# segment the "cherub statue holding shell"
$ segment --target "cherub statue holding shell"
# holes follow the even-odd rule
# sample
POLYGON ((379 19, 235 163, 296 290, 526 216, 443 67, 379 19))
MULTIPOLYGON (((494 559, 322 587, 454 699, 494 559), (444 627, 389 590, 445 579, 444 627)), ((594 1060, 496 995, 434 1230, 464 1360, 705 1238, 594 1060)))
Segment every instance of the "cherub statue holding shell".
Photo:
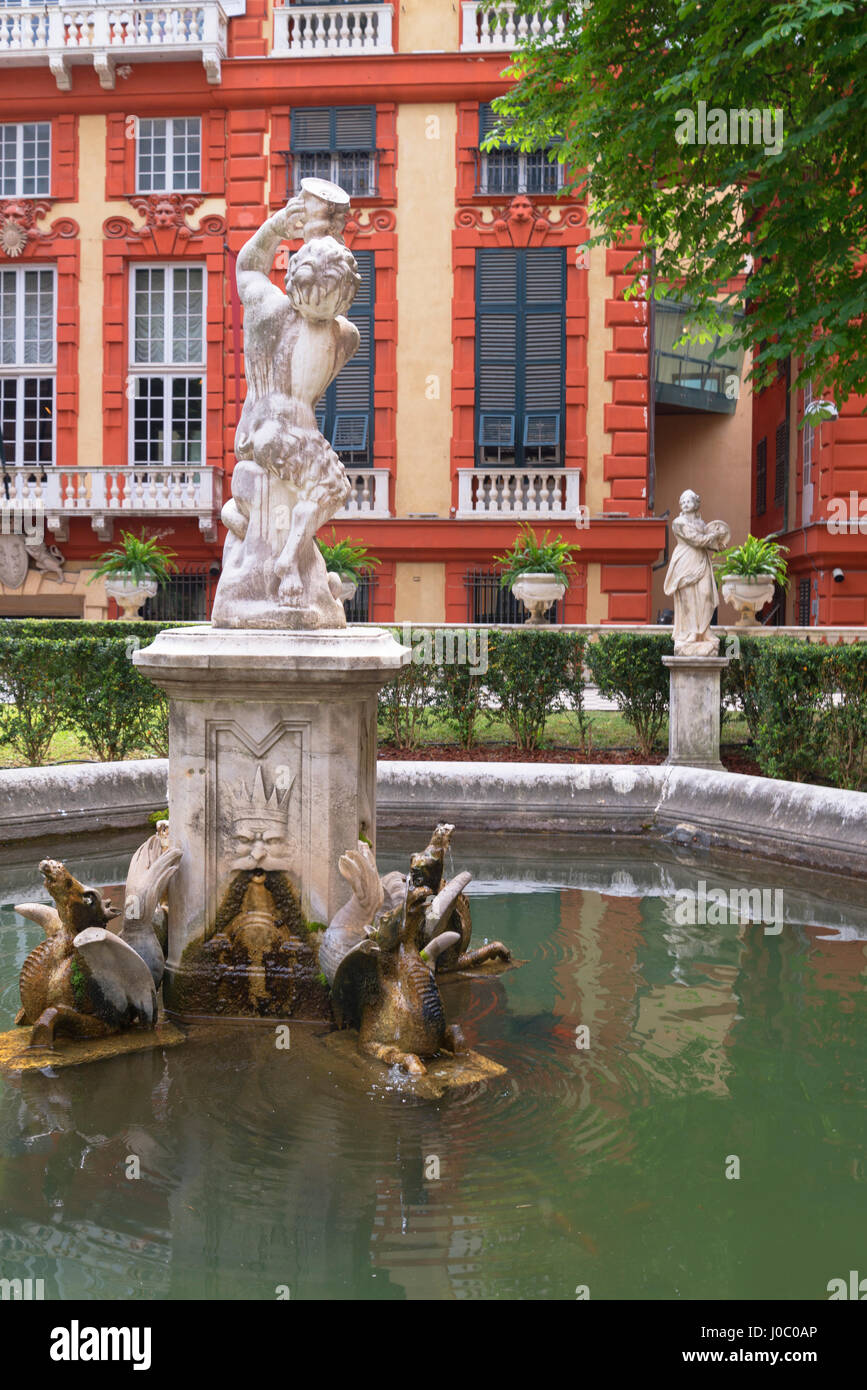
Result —
POLYGON ((341 462, 316 425, 315 409, 324 392, 359 346, 359 332, 345 316, 361 283, 356 263, 341 237, 350 209, 348 195, 336 185, 319 179, 303 179, 300 191, 247 241, 237 258, 237 287, 244 314, 244 343, 247 393, 235 438, 236 464, 232 478, 232 497, 221 514, 229 533, 213 613, 214 626, 303 629, 344 627, 346 622, 336 576, 329 577, 315 541, 316 532, 346 501, 351 487, 341 462), (270 272, 280 243, 301 236, 304 244, 290 258, 283 292, 271 281, 270 272))

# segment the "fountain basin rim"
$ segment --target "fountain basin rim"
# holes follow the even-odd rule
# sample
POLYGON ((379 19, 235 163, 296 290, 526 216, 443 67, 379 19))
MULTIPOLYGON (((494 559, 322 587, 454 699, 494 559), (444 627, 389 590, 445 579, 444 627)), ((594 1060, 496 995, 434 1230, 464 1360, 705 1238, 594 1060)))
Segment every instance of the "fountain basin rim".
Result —
MULTIPOLYGON (((660 765, 584 765, 451 762, 388 762, 377 765, 377 823, 380 828, 428 829, 430 819, 445 816, 465 830, 497 833, 518 830, 556 834, 641 836, 701 847, 717 847, 859 878, 867 878, 867 794, 724 772, 660 765)), ((123 831, 148 828, 148 815, 167 806, 167 761, 154 759, 105 764, 68 765, 0 771, 0 841, 5 842, 2 859, 19 861, 22 847, 41 841, 55 854, 73 839, 89 847, 123 831)))

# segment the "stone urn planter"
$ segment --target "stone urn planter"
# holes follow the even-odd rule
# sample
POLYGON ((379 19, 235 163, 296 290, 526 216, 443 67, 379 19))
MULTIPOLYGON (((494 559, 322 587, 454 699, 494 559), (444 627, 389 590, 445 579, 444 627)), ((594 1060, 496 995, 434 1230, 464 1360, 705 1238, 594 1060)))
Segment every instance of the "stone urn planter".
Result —
POLYGON ((105 577, 105 593, 116 601, 121 610, 121 620, 135 620, 138 616, 140 607, 146 599, 154 597, 158 591, 158 583, 152 578, 136 580, 129 573, 118 572, 105 577))
POLYGON ((523 603, 530 613, 526 623, 535 626, 544 625, 544 616, 551 606, 562 598, 566 590, 566 584, 557 574, 540 572, 526 572, 512 583, 512 593, 523 603))
POLYGON ((756 576, 730 576, 722 580, 722 598, 736 609, 739 614, 736 625, 742 627, 755 625, 757 621, 757 610, 761 609, 772 599, 774 591, 774 581, 770 576, 760 575, 756 576))
POLYGON ((353 579, 340 575, 341 585, 339 595, 341 601, 346 603, 352 600, 358 588, 357 582, 353 579))

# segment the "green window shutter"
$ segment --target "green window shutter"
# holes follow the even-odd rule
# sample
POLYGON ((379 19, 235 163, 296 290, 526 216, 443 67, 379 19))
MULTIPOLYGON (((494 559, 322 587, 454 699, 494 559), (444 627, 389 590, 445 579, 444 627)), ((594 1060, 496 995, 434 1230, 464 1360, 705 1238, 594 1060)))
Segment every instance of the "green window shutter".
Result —
POLYGON ((293 152, 374 151, 376 147, 375 130, 375 107, 371 106, 294 108, 291 112, 290 146, 293 152))
POLYGON ((342 369, 335 382, 331 384, 317 406, 316 415, 323 433, 346 464, 362 467, 372 466, 374 351, 375 271, 374 253, 370 251, 354 252, 362 282, 347 317, 356 324, 360 335, 359 350, 342 369))
POLYGON ((477 251, 476 280, 477 308, 476 333, 476 414, 477 466, 489 467, 493 464, 518 467, 561 463, 562 429, 564 406, 565 316, 565 253, 560 249, 484 249, 477 251))
MULTIPOLYGON (((499 121, 491 103, 479 103, 479 144, 490 135, 499 121)), ((497 148, 513 149, 517 147, 512 143, 503 142, 497 148)))
POLYGON ((340 151, 372 151, 376 148, 375 125, 375 106, 361 106, 359 107, 343 107, 333 108, 333 149, 340 151))
POLYGON ((290 147, 293 152, 310 152, 327 151, 331 149, 331 109, 326 107, 318 108, 292 108, 291 115, 290 147))

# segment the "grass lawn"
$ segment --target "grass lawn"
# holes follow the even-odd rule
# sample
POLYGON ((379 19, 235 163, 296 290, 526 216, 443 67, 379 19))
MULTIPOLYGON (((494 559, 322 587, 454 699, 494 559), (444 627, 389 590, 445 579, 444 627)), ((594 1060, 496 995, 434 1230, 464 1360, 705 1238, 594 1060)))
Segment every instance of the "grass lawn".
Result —
MULTIPOLYGON (((587 714, 591 732, 590 753, 593 748, 635 750, 636 742, 631 726, 619 713, 594 711, 587 714)), ((95 755, 81 736, 70 730, 54 736, 45 765, 96 761, 95 755)), ((580 747, 580 739, 574 716, 565 712, 554 714, 548 719, 542 744, 543 748, 560 749, 580 747)), ((442 718, 432 712, 427 712, 419 734, 419 748, 428 745, 456 745, 457 740, 442 718)), ((480 719, 477 743, 483 746, 511 744, 512 738, 507 726, 501 719, 494 719, 489 723, 480 719)), ((726 744, 745 744, 749 735, 744 719, 731 717, 724 722, 721 741, 726 744)), ((27 766, 26 760, 7 745, 0 745, 0 769, 27 766)), ((664 720, 657 746, 661 752, 667 748, 668 725, 664 720)), ((154 756, 145 750, 138 750, 129 755, 132 759, 154 756)), ((380 742, 388 743, 388 731, 381 725, 379 731, 380 742)))
MULTIPOLYGON (((73 731, 63 731, 54 736, 48 754, 43 765, 53 765, 69 763, 99 761, 82 736, 73 731)), ((28 761, 9 746, 0 744, 0 769, 25 767, 28 761)), ((129 758, 145 758, 152 757, 154 753, 143 750, 139 750, 129 754, 129 758)))
MULTIPOLYGON (((586 716, 590 726, 591 746, 606 749, 632 749, 637 746, 634 731, 626 719, 618 713, 603 711, 590 711, 586 716)), ((580 746, 580 735, 574 716, 566 711, 549 716, 541 746, 553 748, 575 748, 580 746)), ((457 739, 444 720, 433 712, 428 712, 419 731, 419 746, 456 743, 457 739)), ((479 745, 508 744, 514 740, 504 720, 496 718, 490 722, 479 720, 476 741, 479 745)), ((726 718, 721 733, 722 742, 745 744, 749 738, 746 721, 739 717, 726 718)), ((657 745, 661 750, 668 748, 668 722, 666 718, 662 725, 657 745)), ((379 736, 382 743, 388 742, 390 732, 380 723, 379 736)))
MULTIPOLYGON (((589 710, 586 715, 591 733, 589 749, 621 749, 625 752, 631 752, 638 747, 634 731, 624 716, 604 710, 589 710)), ((565 712, 548 717, 542 741, 542 748, 558 749, 579 748, 581 741, 577 722, 572 714, 565 712)), ((443 718, 428 711, 418 729, 418 748, 439 744, 456 745, 458 740, 443 718)), ((476 743, 482 748, 513 743, 509 727, 502 719, 478 720, 476 743)), ((750 736, 745 718, 730 716, 722 725, 721 744, 745 745, 750 736)), ((668 750, 668 719, 661 726, 655 747, 662 753, 668 750)), ((379 723, 379 743, 389 744, 389 729, 379 723)))

